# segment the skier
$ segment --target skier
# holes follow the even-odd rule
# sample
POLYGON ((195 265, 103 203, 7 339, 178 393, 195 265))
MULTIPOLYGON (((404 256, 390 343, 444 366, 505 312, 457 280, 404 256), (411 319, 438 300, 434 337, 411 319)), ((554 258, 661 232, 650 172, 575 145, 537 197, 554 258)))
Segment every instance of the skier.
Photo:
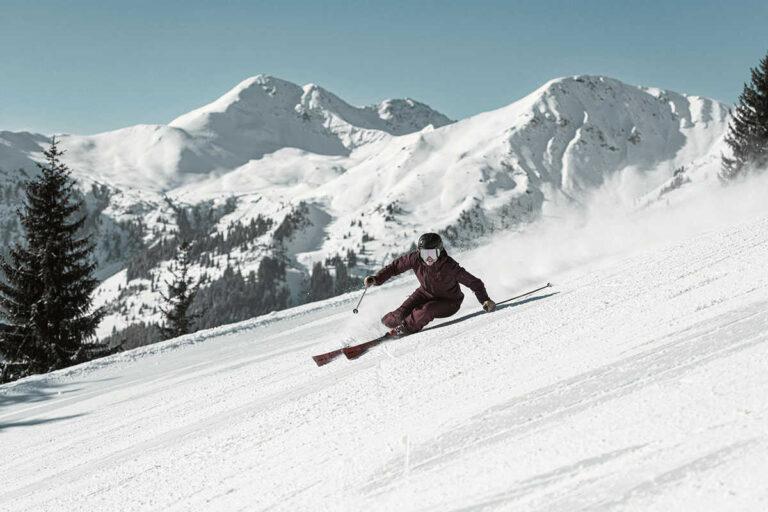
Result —
POLYGON ((364 283, 366 287, 381 285, 389 279, 408 270, 413 270, 417 277, 420 285, 405 301, 399 308, 386 314, 381 320, 384 325, 391 330, 390 335, 401 336, 418 332, 435 318, 442 318, 451 316, 459 310, 464 297, 458 284, 466 286, 472 290, 486 312, 495 310, 495 303, 489 297, 482 281, 468 272, 446 253, 440 236, 435 233, 425 233, 418 239, 418 250, 398 258, 374 275, 365 278, 364 283))

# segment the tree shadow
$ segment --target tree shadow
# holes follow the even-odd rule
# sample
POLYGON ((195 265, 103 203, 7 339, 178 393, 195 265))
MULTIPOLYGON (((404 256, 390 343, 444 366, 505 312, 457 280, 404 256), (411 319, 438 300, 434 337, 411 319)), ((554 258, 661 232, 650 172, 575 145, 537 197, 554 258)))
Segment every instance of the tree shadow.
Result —
MULTIPOLYGON (((8 406, 21 403, 28 404, 38 403, 53 399, 65 397, 65 396, 82 390, 82 387, 67 387, 83 383, 71 383, 61 384, 45 381, 40 382, 22 383, 14 386, 12 382, 8 387, 0 388, 0 410, 8 406), (58 389, 66 387, 68 389, 58 389)), ((116 377, 106 377, 108 378, 86 381, 90 383, 103 382, 112 380, 116 377)))
POLYGON ((79 391, 82 388, 77 388, 62 390, 56 389, 66 387, 63 385, 49 383, 39 387, 32 387, 18 391, 11 389, 7 392, 0 395, 0 410, 8 406, 21 403, 30 404, 37 403, 63 396, 63 395, 79 391))
POLYGON ((80 417, 85 415, 83 414, 73 414, 75 415, 70 415, 51 418, 45 418, 28 420, 5 423, 0 423, 0 433, 7 429, 12 428, 35 426, 38 425, 80 417))
MULTIPOLYGON (((458 318, 423 329, 422 332, 445 327, 456 324, 481 315, 487 314, 486 312, 481 310, 463 316, 458 318)), ((553 292, 540 296, 532 297, 515 302, 500 305, 496 307, 496 312, 509 308, 514 307, 544 299, 557 294, 561 292, 553 292)))

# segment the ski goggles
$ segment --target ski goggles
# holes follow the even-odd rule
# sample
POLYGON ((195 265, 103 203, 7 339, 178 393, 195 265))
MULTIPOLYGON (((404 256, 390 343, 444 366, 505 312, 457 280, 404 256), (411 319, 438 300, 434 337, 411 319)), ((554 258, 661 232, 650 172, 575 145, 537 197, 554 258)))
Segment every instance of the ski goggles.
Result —
POLYGON ((434 261, 436 261, 440 254, 440 249, 419 249, 419 253, 422 260, 426 262, 430 257, 434 261))

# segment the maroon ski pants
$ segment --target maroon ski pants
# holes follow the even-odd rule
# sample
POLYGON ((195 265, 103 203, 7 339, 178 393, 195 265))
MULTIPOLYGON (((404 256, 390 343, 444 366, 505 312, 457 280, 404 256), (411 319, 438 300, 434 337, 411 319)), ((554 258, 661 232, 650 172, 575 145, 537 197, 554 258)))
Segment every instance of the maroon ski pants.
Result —
POLYGON ((393 328, 402 322, 411 334, 419 331, 435 318, 443 318, 452 316, 459 310, 464 296, 453 299, 432 297, 419 288, 410 295, 399 308, 385 315, 382 319, 382 323, 389 328, 393 328))

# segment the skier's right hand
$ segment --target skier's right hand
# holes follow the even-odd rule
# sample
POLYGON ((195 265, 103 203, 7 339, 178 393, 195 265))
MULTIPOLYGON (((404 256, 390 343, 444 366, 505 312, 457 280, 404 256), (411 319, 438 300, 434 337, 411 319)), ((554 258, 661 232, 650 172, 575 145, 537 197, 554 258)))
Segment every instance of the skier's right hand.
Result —
POLYGON ((496 309, 496 305, 494 301, 490 299, 489 299, 482 304, 483 309, 487 312, 491 312, 495 310, 496 309))
POLYGON ((366 288, 377 285, 376 280, 374 276, 366 276, 364 280, 364 284, 366 288))

